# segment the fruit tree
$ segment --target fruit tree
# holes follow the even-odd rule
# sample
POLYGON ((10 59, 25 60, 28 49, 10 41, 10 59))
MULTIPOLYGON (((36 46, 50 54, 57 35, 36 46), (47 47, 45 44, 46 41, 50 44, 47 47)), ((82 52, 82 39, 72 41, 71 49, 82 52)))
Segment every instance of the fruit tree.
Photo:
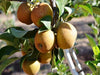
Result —
MULTIPOLYGON (((4 69, 10 64, 17 60, 21 61, 20 62, 20 65, 24 72, 29 75, 35 75, 39 72, 40 68, 40 63, 45 64, 49 63, 52 67, 52 73, 48 73, 48 75, 69 75, 71 72, 67 70, 69 69, 67 65, 63 63, 64 58, 64 54, 63 50, 72 48, 74 49, 75 42, 77 38, 77 30, 74 25, 68 22, 74 17, 77 17, 91 15, 93 16, 94 13, 100 15, 99 11, 100 9, 97 7, 100 7, 100 0, 57 0, 0 0, 0 8, 6 14, 8 13, 7 9, 8 10, 12 4, 12 1, 19 2, 20 2, 19 6, 16 7, 18 8, 16 11, 16 18, 23 24, 27 25, 28 26, 33 24, 37 27, 32 30, 26 30, 21 27, 17 27, 15 26, 7 28, 4 32, 5 33, 0 34, 0 39, 6 42, 6 46, 2 47, 0 50, 0 75, 1 75, 4 69), (21 58, 15 57, 10 57, 15 53, 20 51, 22 53, 22 57, 21 58), (53 72, 54 69, 58 70, 56 71, 58 72, 53 72), (96 2, 97 4, 94 3, 96 2), (92 11, 95 10, 97 11, 92 11)), ((99 58, 97 59, 100 59, 98 56, 100 56, 100 52, 98 47, 95 48, 98 49, 98 53, 95 55, 99 58)), ((88 34, 87 37, 89 38, 88 34)))

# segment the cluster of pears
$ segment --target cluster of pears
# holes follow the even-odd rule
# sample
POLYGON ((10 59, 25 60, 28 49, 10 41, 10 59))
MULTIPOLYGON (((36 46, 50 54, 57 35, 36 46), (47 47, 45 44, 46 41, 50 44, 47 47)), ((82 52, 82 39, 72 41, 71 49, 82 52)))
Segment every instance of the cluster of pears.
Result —
MULTIPOLYGON (((71 24, 67 22, 60 22, 58 28, 57 26, 57 30, 56 34, 53 30, 47 30, 40 33, 39 34, 37 30, 37 32, 34 39, 34 43, 36 48, 40 53, 39 58, 39 62, 38 60, 36 61, 30 61, 24 60, 23 65, 22 63, 22 67, 24 71, 25 72, 29 75, 34 75, 39 71, 40 67, 40 63, 47 63, 51 61, 52 55, 51 51, 52 51, 55 45, 59 48, 63 49, 67 49, 72 47, 73 46, 77 36, 77 32, 74 26, 71 24)), ((17 13, 17 17, 21 22, 26 24, 29 25, 33 23, 38 27, 41 28, 43 24, 40 23, 40 21, 43 17, 47 16, 51 16, 51 17, 53 21, 53 11, 50 5, 46 3, 41 3, 33 7, 31 4, 27 3, 22 3, 19 7, 17 13)), ((24 55, 25 55, 25 53, 21 53, 24 55)))

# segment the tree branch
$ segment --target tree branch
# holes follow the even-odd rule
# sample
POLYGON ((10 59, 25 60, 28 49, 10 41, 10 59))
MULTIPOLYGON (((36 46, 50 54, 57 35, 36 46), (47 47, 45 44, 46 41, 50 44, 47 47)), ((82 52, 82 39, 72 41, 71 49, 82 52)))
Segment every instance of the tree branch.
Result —
POLYGON ((54 13, 53 17, 53 21, 52 25, 54 25, 56 22, 58 18, 57 9, 56 4, 56 0, 50 0, 50 4, 53 10, 53 15, 54 13))
POLYGON ((50 4, 52 8, 56 7, 56 3, 55 0, 50 0, 50 4))

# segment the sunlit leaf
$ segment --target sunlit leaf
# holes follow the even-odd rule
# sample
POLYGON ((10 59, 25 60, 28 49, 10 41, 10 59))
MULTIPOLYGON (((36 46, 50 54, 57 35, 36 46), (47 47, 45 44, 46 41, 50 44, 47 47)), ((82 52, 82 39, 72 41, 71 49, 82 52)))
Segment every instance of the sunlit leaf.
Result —
POLYGON ((68 15, 70 15, 76 10, 74 9, 69 7, 65 7, 65 10, 68 11, 68 15))
POLYGON ((87 66, 91 69, 92 72, 95 72, 96 70, 96 66, 91 62, 93 61, 89 61, 85 62, 87 66))
POLYGON ((47 29, 51 29, 51 27, 52 17, 50 16, 47 16, 43 17, 40 21, 47 29))
POLYGON ((41 33, 48 30, 45 26, 43 26, 39 29, 38 33, 41 33))
POLYGON ((87 11, 85 12, 87 12, 92 15, 93 15, 93 11, 91 5, 89 4, 85 4, 87 5, 79 5, 79 7, 85 10, 87 11))
POLYGON ((93 33, 96 35, 100 34, 99 33, 99 31, 97 27, 93 25, 90 27, 93 29, 93 33))
POLYGON ((92 48, 95 56, 99 55, 100 53, 100 51, 97 45, 96 44, 96 43, 92 36, 91 36, 87 34, 86 33, 86 37, 87 37, 92 48))
POLYGON ((100 15, 97 15, 97 17, 95 17, 96 22, 99 24, 100 24, 100 15))
POLYGON ((59 17, 63 14, 65 5, 67 2, 67 0, 56 0, 56 3, 58 7, 59 11, 59 17))

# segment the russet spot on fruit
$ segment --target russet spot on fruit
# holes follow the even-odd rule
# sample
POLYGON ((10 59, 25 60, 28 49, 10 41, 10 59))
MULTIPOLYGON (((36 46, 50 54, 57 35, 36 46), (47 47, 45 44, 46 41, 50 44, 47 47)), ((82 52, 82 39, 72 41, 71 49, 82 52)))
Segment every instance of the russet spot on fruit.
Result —
POLYGON ((54 46, 55 42, 55 37, 53 32, 54 31, 49 30, 39 33, 37 32, 35 36, 35 42, 34 40, 35 43, 35 47, 38 48, 36 49, 42 53, 47 53, 47 52, 52 50, 54 46))
POLYGON ((39 61, 32 61, 24 60, 23 64, 22 62, 22 67, 23 71, 29 75, 34 75, 38 73, 40 69, 40 65, 39 61))
POLYGON ((77 36, 77 31, 75 27, 71 24, 67 22, 61 23, 63 22, 61 22, 57 30, 57 43, 60 48, 65 49, 71 48, 74 44, 77 36))
POLYGON ((50 50, 49 52, 45 53, 40 53, 39 56, 39 62, 43 64, 50 63, 52 56, 52 54, 50 50))
POLYGON ((33 10, 32 9, 31 18, 33 22, 36 26, 41 27, 42 25, 41 26, 40 21, 43 17, 47 16, 51 16, 53 19, 53 11, 49 4, 45 3, 40 3, 39 5, 35 6, 33 10))
POLYGON ((31 19, 31 15, 32 7, 31 9, 30 4, 26 3, 22 3, 18 8, 17 12, 17 16, 18 20, 22 22, 23 23, 28 24, 32 24, 33 23, 31 19))

